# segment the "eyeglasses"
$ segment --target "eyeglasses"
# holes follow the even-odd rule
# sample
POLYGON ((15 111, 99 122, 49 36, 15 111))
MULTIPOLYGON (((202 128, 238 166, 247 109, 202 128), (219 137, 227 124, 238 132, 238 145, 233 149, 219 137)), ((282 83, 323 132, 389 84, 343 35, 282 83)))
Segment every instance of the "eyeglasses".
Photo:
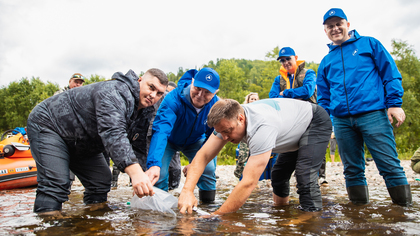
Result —
POLYGON ((73 78, 77 78, 80 79, 85 80, 85 77, 84 77, 80 75, 73 75, 72 79, 73 78))
POLYGON ((289 57, 285 57, 287 58, 280 59, 280 61, 283 65, 286 61, 289 61, 293 58, 289 57))

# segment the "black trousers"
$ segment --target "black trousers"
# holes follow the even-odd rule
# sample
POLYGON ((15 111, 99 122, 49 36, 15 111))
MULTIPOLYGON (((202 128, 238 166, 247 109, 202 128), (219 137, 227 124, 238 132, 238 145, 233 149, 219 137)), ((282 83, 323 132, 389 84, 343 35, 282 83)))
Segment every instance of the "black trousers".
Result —
POLYGON ((290 177, 295 170, 297 183, 297 192, 299 195, 301 209, 305 211, 318 211, 322 209, 322 201, 320 189, 318 183, 318 173, 324 158, 332 130, 332 124, 328 113, 320 106, 313 104, 313 117, 311 123, 306 131, 302 136, 299 142, 299 150, 280 154, 272 170, 272 182, 273 192, 280 197, 285 197, 289 196, 290 190, 290 177))
POLYGON ((71 183, 69 170, 71 170, 79 179, 85 188, 84 197, 84 202, 87 204, 103 202, 107 201, 107 194, 110 190, 111 178, 111 172, 102 153, 86 156, 73 154, 74 147, 69 147, 67 143, 56 133, 42 124, 28 120, 27 127, 28 137, 30 141, 32 155, 36 162, 37 168, 37 177, 38 185, 36 197, 34 205, 34 212, 41 212, 57 210, 61 210, 62 203, 68 200, 69 188, 71 183))

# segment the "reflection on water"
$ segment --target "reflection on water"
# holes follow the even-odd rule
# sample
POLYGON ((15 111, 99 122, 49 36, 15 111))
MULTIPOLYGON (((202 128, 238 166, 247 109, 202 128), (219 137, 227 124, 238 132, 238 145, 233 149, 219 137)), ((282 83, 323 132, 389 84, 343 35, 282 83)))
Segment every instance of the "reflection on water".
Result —
MULTIPOLYGON (((420 231, 420 208, 419 204, 420 192, 420 182, 411 182, 414 206, 409 208, 392 204, 387 191, 383 185, 369 186, 371 203, 365 206, 356 206, 348 202, 344 186, 329 186, 322 189, 324 207, 322 212, 312 213, 306 213, 298 210, 298 201, 295 186, 291 187, 291 202, 290 206, 273 207, 271 198, 272 191, 269 181, 260 181, 258 188, 254 191, 244 206, 236 213, 228 214, 220 218, 211 217, 207 218, 201 217, 197 214, 186 216, 179 214, 175 217, 164 215, 154 212, 134 209, 126 203, 130 201, 132 194, 130 187, 121 185, 109 193, 109 202, 94 206, 84 206, 83 201, 83 188, 79 186, 73 186, 69 201, 63 204, 63 211, 65 215, 61 218, 42 219, 32 212, 33 202, 35 198, 35 188, 0 191, 0 235, 141 235, 145 234, 170 235, 198 235, 202 234, 215 235, 241 234, 256 235, 365 235, 418 235, 420 231)), ((225 200, 234 187, 230 182, 219 179, 217 201, 213 204, 199 205, 200 209, 209 212, 215 211, 225 200)), ((178 196, 180 190, 174 190, 173 195, 178 196)))

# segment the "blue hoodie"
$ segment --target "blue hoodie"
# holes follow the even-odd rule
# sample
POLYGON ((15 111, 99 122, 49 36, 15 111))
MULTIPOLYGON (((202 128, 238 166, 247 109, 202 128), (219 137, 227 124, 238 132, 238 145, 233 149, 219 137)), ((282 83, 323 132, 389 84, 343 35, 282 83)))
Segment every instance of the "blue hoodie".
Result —
POLYGON ((177 88, 167 94, 160 106, 153 124, 153 134, 147 159, 147 167, 156 166, 162 167, 161 161, 168 142, 172 143, 178 146, 187 146, 196 142, 201 139, 209 137, 214 129, 207 126, 207 116, 211 108, 219 99, 216 95, 212 100, 204 106, 198 114, 191 102, 190 91, 192 79, 198 71, 193 69, 186 72, 179 81, 177 88))
POLYGON ((401 75, 392 57, 378 40, 374 38, 361 36, 354 30, 349 32, 350 39, 345 42, 341 45, 335 45, 329 44, 329 53, 323 59, 318 69, 317 84, 318 94, 318 104, 328 111, 328 113, 338 117, 342 117, 360 114, 392 107, 401 107, 403 92, 401 75))

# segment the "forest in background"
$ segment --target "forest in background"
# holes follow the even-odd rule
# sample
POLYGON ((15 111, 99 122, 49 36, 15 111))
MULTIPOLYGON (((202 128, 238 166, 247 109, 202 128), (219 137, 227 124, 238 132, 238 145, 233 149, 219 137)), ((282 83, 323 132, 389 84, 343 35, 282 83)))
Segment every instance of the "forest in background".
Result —
MULTIPOLYGON (((272 51, 266 53, 266 60, 228 59, 218 59, 215 61, 210 61, 198 69, 205 67, 210 67, 214 69, 219 73, 221 80, 218 96, 225 98, 230 98, 242 103, 246 95, 251 92, 258 92, 260 99, 267 98, 274 79, 279 73, 280 64, 276 60, 279 51, 279 47, 275 47, 272 51)), ((413 50, 412 46, 403 41, 393 39, 391 52, 402 75, 402 81, 404 90, 403 103, 402 107, 405 112, 407 117, 404 123, 398 128, 394 128, 394 133, 397 145, 397 149, 401 159, 408 159, 420 145, 420 61, 413 50)), ((0 129, 1 133, 7 130, 17 127, 26 127, 27 118, 31 110, 40 102, 53 95, 59 88, 58 84, 49 81, 45 83, 38 77, 23 78, 0 88, 0 129)), ((236 145, 230 143, 220 152, 218 157, 221 162, 230 164, 234 164, 235 151, 236 145)), ((171 72, 167 73, 169 80, 177 82, 182 75, 189 69, 180 67, 176 73, 171 72)), ((91 75, 86 81, 84 85, 86 85, 110 79, 95 75, 91 75)), ((305 68, 313 69, 316 73, 319 64, 312 62, 306 62, 305 68)), ((298 58, 304 61, 305 58, 298 58)), ((141 76, 144 72, 139 73, 141 76)))

